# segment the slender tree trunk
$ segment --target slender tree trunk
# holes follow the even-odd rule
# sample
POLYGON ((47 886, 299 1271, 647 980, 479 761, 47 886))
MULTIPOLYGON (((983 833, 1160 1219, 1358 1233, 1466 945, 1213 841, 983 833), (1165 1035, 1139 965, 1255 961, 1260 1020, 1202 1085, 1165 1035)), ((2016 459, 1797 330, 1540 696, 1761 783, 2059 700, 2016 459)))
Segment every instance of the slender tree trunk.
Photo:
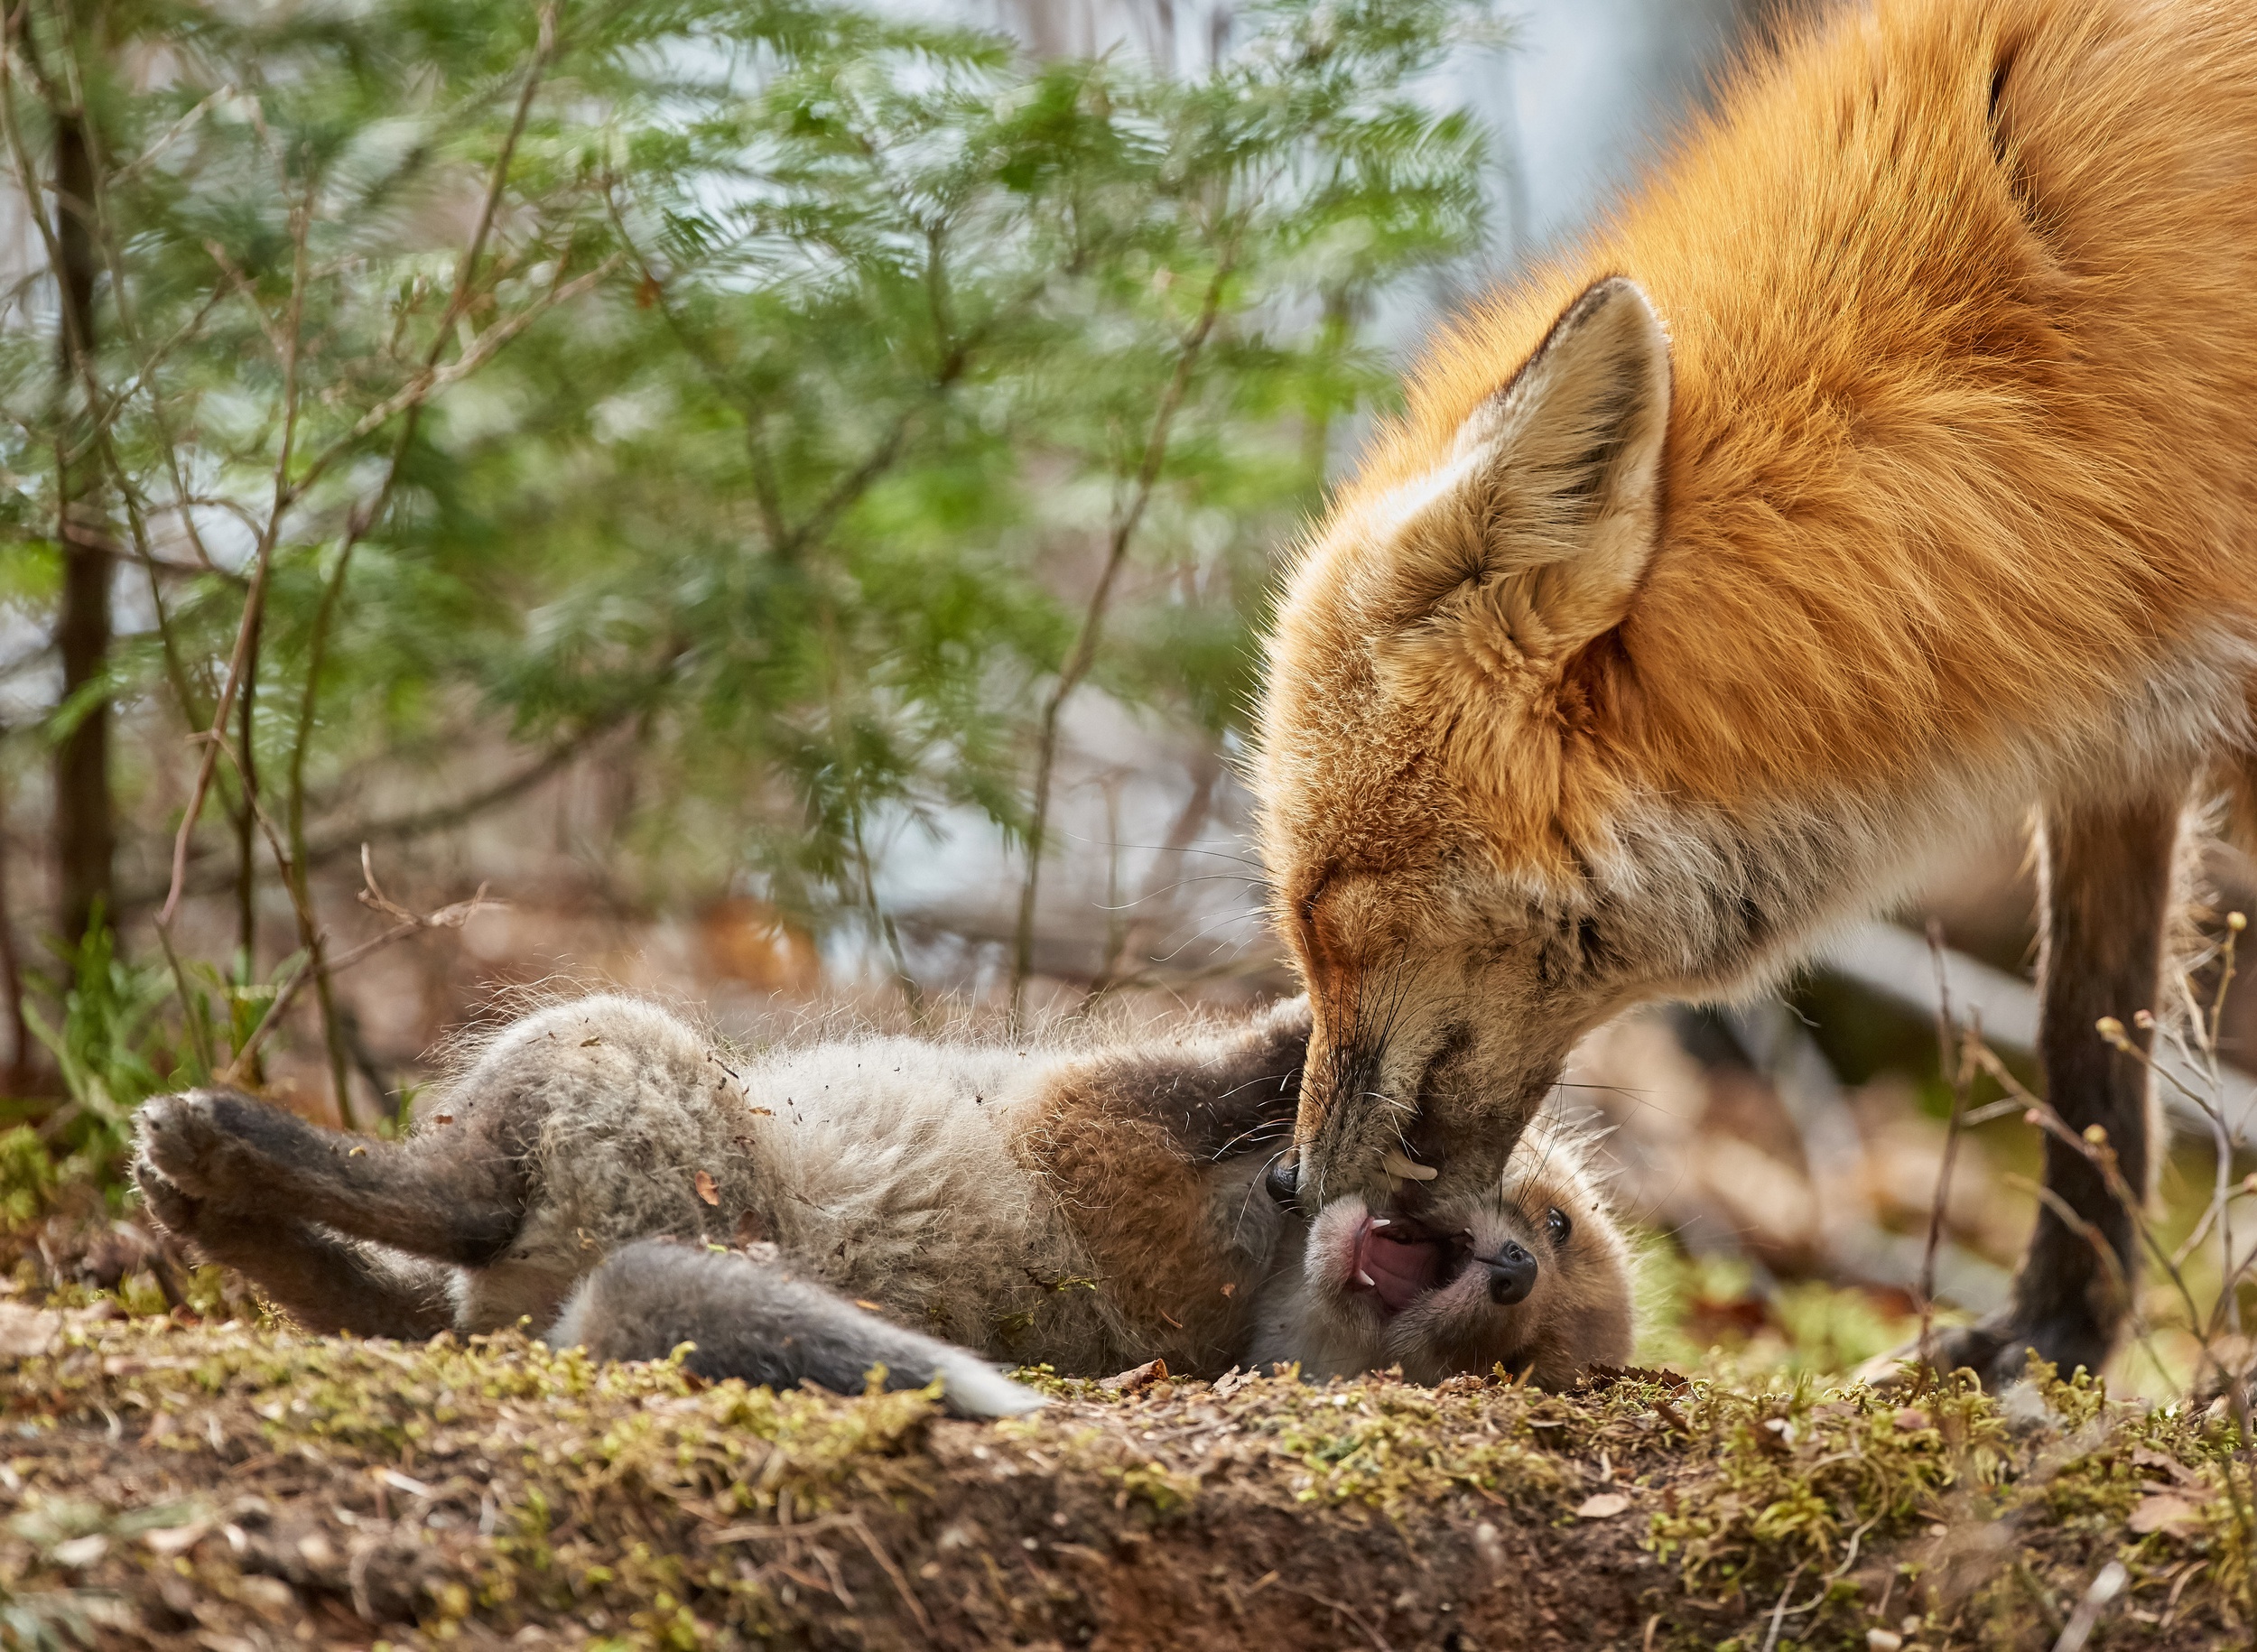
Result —
POLYGON ((263 617, 254 617, 245 676, 239 691, 237 746, 240 810, 237 819, 237 899, 240 979, 247 986, 256 974, 256 855, 258 785, 254 743, 254 707, 263 617))
POLYGON ((0 791, 0 1025, 5 1027, 9 1039, 9 1062, 4 1070, 5 1094, 18 1098, 32 1094, 35 1081, 33 1053, 23 1008, 23 985, 9 883, 10 856, 6 840, 6 794, 0 791))
MULTIPOLYGON (((65 702, 100 680, 107 669, 111 636, 112 553, 98 497, 97 460, 86 424, 96 413, 88 394, 94 342, 94 294, 97 264, 90 221, 94 196, 91 152, 83 108, 58 108, 55 113, 56 237, 61 320, 58 368, 64 437, 59 449, 59 527, 65 561, 57 637, 65 702)), ((110 714, 106 699, 87 709, 56 748, 54 824, 60 889, 60 917, 63 938, 75 943, 98 913, 112 906, 115 824, 109 772, 110 714)))

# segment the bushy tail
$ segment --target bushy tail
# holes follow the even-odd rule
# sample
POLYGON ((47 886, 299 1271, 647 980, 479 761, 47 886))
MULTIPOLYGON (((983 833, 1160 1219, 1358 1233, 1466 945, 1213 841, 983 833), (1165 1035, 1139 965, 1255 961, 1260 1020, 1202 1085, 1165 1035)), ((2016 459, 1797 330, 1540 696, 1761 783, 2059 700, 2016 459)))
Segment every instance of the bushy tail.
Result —
POLYGON ((1011 1381, 968 1350, 899 1326, 752 1257, 647 1239, 614 1251, 577 1289, 545 1340, 557 1348, 581 1346, 601 1360, 661 1360, 685 1341, 695 1345, 685 1367, 708 1380, 735 1378, 783 1388, 810 1381, 836 1392, 859 1393, 871 1367, 882 1365, 890 1388, 921 1387, 939 1378, 950 1410, 971 1418, 1021 1415, 1046 1403, 1036 1391, 1011 1381))

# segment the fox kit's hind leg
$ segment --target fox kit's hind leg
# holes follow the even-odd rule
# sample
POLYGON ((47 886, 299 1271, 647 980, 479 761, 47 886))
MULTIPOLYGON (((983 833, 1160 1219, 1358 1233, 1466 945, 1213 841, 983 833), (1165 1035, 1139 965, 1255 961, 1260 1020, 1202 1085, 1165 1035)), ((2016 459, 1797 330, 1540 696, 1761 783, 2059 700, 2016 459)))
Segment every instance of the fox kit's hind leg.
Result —
POLYGON ((237 1269, 255 1280, 272 1302, 310 1332, 414 1340, 433 1336, 452 1323, 451 1268, 350 1240, 313 1224, 272 1217, 194 1198, 171 1183, 143 1156, 135 1166, 135 1176, 151 1212, 166 1230, 190 1241, 205 1261, 237 1269))
POLYGON ((154 1219, 212 1262, 238 1269, 307 1330, 413 1338, 432 1336, 453 1323, 450 1264, 485 1260, 514 1234, 524 1206, 523 1174, 489 1144, 455 1143, 437 1151, 376 1143, 319 1128, 265 1103, 231 1092, 205 1091, 151 1099, 141 1109, 135 1176, 154 1219))
MULTIPOLYGON (((490 1261, 511 1241, 523 1217, 530 1173, 519 1120, 506 1107, 464 1119, 454 1136, 443 1128, 395 1146, 321 1128, 269 1104, 228 1091, 196 1091, 148 1100, 139 1113, 140 1165, 197 1205, 200 1228, 230 1214, 252 1225, 315 1222, 346 1234, 443 1262, 474 1266, 490 1261)), ((152 1206, 164 1221, 163 1207, 153 1197, 152 1206)))
POLYGON ((980 1417, 1021 1414, 1045 1403, 1039 1394, 1008 1379, 975 1355, 864 1311, 824 1288, 790 1277, 775 1259, 647 1239, 617 1250, 581 1284, 546 1339, 556 1348, 581 1346, 599 1360, 657 1360, 686 1341, 696 1345, 684 1362, 692 1372, 714 1381, 733 1378, 781 1387, 810 1382, 841 1393, 859 1393, 871 1367, 884 1366, 888 1388, 921 1387, 941 1378, 949 1406, 960 1415, 980 1417))
MULTIPOLYGON (((2129 806, 2049 809, 2044 824, 2040 1056, 2049 1103, 2073 1132, 2104 1128, 2128 1192, 2143 1198, 2148 1185, 2152 1137, 2150 1085, 2145 1063, 2113 1048, 2095 1029, 2100 1018, 2113 1016, 2142 1051, 2151 1040, 2135 1018, 2158 1006, 2166 941, 2178 895, 2176 866, 2184 799, 2160 795, 2129 806)), ((2114 1263, 2099 1255, 2091 1237, 2072 1228, 2049 1200, 2042 1205, 2010 1308, 2000 1318, 1940 1341, 1937 1363, 1946 1369, 1970 1365, 1992 1383, 2020 1377, 2031 1348, 2067 1373, 2078 1364, 2097 1373, 2114 1341, 2128 1306, 2124 1285, 2141 1275, 2133 1216, 2085 1155, 2049 1135, 2045 1143, 2046 1188, 2104 1240, 2114 1263)))
POLYGON ((544 1324, 609 1242, 698 1221, 707 1214, 687 1171, 665 1174, 666 1154, 724 1168, 748 1121, 717 1059, 694 1031, 652 1005, 601 995, 535 1012, 507 1027, 449 1089, 442 1103, 413 1139, 397 1145, 319 1128, 268 1104, 229 1091, 206 1091, 152 1100, 142 1108, 137 1175, 157 1219, 209 1256, 252 1276, 308 1325, 398 1324, 434 1278, 450 1286, 453 1323, 467 1331, 491 1330, 528 1315, 544 1324), (401 1287, 384 1259, 348 1240, 405 1253, 428 1264, 401 1287))

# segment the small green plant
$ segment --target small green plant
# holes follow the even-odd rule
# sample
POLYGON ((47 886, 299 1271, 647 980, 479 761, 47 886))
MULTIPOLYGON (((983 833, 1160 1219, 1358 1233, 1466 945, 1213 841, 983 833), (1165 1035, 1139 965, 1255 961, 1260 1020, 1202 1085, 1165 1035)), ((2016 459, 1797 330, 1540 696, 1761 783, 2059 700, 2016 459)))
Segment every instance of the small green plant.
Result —
POLYGON ((132 1137, 134 1110, 151 1095, 210 1081, 215 1027, 209 991, 198 990, 162 963, 138 964, 120 956, 115 932, 97 911, 95 921, 75 946, 57 946, 57 969, 33 972, 23 1007, 25 1026, 53 1055, 66 1096, 60 1106, 14 1105, 22 1122, 0 1136, 0 1224, 18 1228, 41 1215, 64 1184, 89 1182, 116 1200, 132 1137), (42 1001, 60 1008, 51 1020, 42 1001))
POLYGON ((36 1131, 27 1126, 18 1126, 0 1134, 0 1223, 17 1229, 39 1217, 58 1176, 54 1161, 36 1131))

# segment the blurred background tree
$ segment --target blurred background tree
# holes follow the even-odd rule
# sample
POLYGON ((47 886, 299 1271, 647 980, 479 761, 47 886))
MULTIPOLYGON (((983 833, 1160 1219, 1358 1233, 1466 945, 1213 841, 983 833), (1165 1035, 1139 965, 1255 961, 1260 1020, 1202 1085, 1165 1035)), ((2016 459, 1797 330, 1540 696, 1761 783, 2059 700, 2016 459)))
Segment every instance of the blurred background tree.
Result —
MULTIPOLYGON (((383 894, 376 868, 402 845, 493 817, 584 764, 615 790, 574 854, 613 905, 719 913, 718 950, 773 985, 805 985, 824 964, 922 1008, 927 990, 981 986, 896 923, 883 868, 968 810, 1012 847, 1017 868, 980 941, 1015 1006, 1037 974, 1040 899, 1065 720, 1078 689, 1213 750, 1234 737, 1273 548, 1318 497, 1332 425, 1387 391, 1388 365, 1362 337, 1376 293, 1478 243, 1483 140, 1466 116, 1415 98, 1410 86, 1454 47, 1496 35, 1478 0, 1287 0, 1256 9, 1204 71, 1177 76, 1132 54, 1039 59, 996 33, 819 4, 383 5, 346 13, 37 0, 12 14, 0 117, 34 246, 0 336, 12 671, 60 679, 5 734, 9 794, 44 798, 51 894, 6 915, 14 1091, 70 1093, 69 1146, 160 1081, 279 1080, 352 1120, 396 1102, 339 973, 377 937, 431 926, 383 894), (135 1061, 102 1077, 100 1053, 122 1043, 135 1061)), ((551 868, 506 855, 488 871, 499 896, 550 898, 551 868)), ((395 886, 424 906, 471 892, 414 866, 395 886)))

